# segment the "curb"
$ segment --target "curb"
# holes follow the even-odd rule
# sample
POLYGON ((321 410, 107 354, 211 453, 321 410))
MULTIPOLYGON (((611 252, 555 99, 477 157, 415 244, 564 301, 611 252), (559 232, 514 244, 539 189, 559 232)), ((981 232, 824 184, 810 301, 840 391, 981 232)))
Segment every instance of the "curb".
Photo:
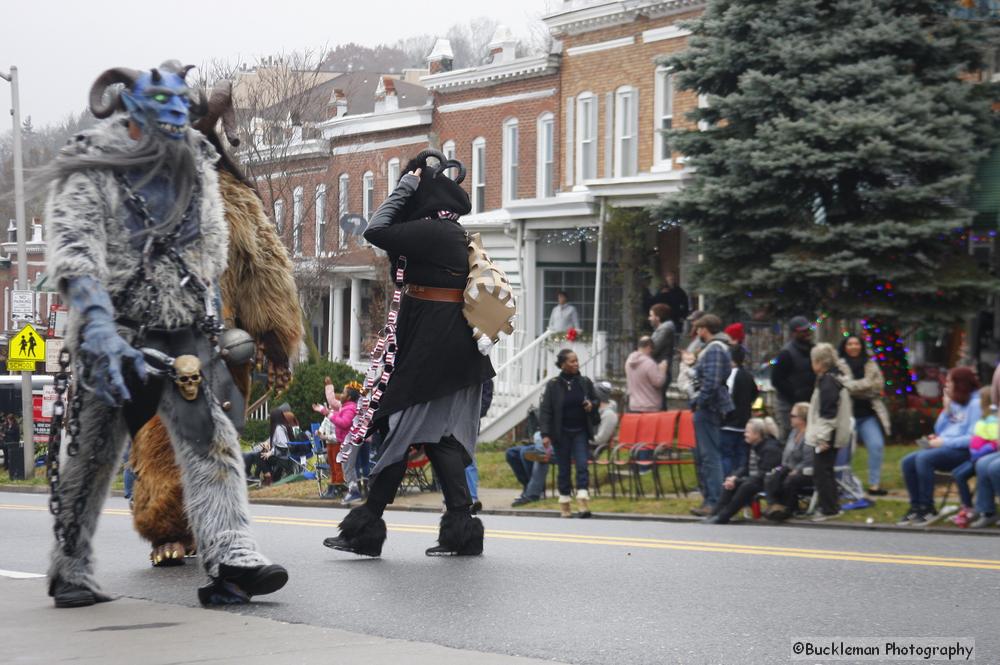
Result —
MULTIPOLYGON (((884 532, 888 533, 931 534, 976 537, 1000 537, 1000 529, 987 529, 977 530, 934 527, 916 528, 902 527, 891 524, 881 524, 839 523, 831 521, 820 523, 792 521, 778 523, 751 521, 733 522, 737 526, 819 529, 829 529, 884 532)), ((680 515, 650 515, 630 513, 595 513, 591 519, 598 520, 615 520, 639 522, 680 523, 698 524, 701 518, 680 515)), ((310 499, 254 498, 250 497, 249 502, 256 505, 271 505, 283 507, 344 508, 339 503, 310 499)), ((478 514, 511 517, 539 517, 561 519, 558 511, 537 509, 529 510, 487 509, 478 514)), ((40 486, 0 484, 0 492, 35 494, 48 494, 48 487, 40 486)), ((425 507, 388 505, 386 511, 441 514, 441 509, 425 507)), ((123 497, 122 490, 111 490, 111 496, 123 497)))
MULTIPOLYGON (((1000 537, 1000 529, 989 529, 975 530, 934 527, 916 528, 902 527, 891 524, 838 523, 831 521, 820 523, 801 521, 789 521, 778 523, 749 520, 731 523, 740 526, 846 530, 894 533, 951 535, 977 537, 1000 537)), ((598 520, 615 520, 641 522, 679 523, 698 524, 701 518, 679 515, 650 515, 630 513, 594 513, 591 519, 598 520)), ((339 503, 310 499, 250 498, 250 504, 289 507, 338 508, 347 509, 339 503)), ((478 515, 487 515, 511 517, 539 517, 561 519, 559 511, 538 509, 532 510, 487 509, 479 511, 478 515)), ((425 507, 388 505, 386 511, 442 514, 440 509, 425 507)))

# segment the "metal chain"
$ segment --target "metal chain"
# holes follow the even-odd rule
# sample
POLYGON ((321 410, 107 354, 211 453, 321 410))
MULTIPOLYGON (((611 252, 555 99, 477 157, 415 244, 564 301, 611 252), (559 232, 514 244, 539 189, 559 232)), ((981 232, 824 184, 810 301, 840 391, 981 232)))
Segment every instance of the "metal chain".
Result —
POLYGON ((54 517, 54 531, 56 539, 60 546, 66 549, 65 529, 61 517, 61 504, 59 492, 60 468, 59 458, 62 434, 62 428, 65 406, 63 399, 69 384, 69 375, 70 355, 68 350, 64 348, 60 351, 58 360, 60 369, 54 380, 56 399, 53 409, 47 456, 47 472, 50 486, 49 509, 54 517))

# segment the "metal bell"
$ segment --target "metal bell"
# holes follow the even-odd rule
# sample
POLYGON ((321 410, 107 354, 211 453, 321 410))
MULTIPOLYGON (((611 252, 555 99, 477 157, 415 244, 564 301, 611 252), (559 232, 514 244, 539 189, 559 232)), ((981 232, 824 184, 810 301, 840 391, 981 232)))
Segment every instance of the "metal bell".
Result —
POLYGON ((221 355, 228 365, 239 366, 252 361, 256 356, 256 343, 249 333, 241 329, 231 327, 223 332, 219 341, 221 355))

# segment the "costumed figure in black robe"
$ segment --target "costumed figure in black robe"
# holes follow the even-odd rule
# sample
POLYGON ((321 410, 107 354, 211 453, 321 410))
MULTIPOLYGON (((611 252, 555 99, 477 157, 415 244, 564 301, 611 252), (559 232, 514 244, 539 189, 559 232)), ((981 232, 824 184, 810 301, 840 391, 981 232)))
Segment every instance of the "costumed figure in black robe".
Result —
POLYGON ((428 555, 479 555, 483 551, 483 523, 471 514, 472 502, 464 471, 473 459, 478 432, 482 384, 494 376, 493 364, 479 351, 463 312, 463 294, 469 273, 467 234, 457 219, 471 210, 469 196, 460 186, 465 167, 429 149, 409 162, 395 190, 376 211, 363 237, 389 254, 394 275, 401 257, 405 257, 404 293, 398 315, 395 365, 371 424, 384 435, 378 461, 373 469, 366 504, 353 509, 339 525, 339 536, 325 539, 324 546, 369 556, 379 556, 387 534, 382 515, 405 477, 407 452, 414 445, 423 445, 443 490, 446 509, 441 521, 438 545, 427 550, 428 555), (445 172, 454 167, 460 172, 454 181, 445 172), (428 166, 428 156, 439 161, 428 166))

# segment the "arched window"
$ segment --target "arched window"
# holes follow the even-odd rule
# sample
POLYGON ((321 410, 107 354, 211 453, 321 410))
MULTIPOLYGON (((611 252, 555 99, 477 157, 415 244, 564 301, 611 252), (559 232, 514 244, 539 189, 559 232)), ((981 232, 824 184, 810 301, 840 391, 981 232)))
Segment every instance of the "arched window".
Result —
POLYGON ((293 256, 302 256, 302 242, 303 204, 303 187, 299 186, 294 188, 293 193, 293 227, 292 231, 293 239, 293 256))
POLYGON ((576 121, 577 125, 576 129, 577 157, 576 162, 577 184, 581 184, 585 180, 597 178, 598 125, 598 99, 593 93, 585 92, 577 96, 576 121))
POLYGON ((537 130, 536 187, 537 197, 541 198, 554 196, 555 178, 554 168, 555 160, 554 148, 555 144, 554 123, 554 115, 550 111, 540 115, 537 121, 537 130))
MULTIPOLYGON (((442 143, 442 152, 447 160, 456 159, 456 146, 455 141, 451 140, 442 143)), ((458 173, 456 169, 451 169, 446 173, 453 179, 457 177, 458 173)))
POLYGON ((518 199, 519 167, 519 126, 517 118, 510 118, 503 123, 503 192, 504 202, 518 199))
POLYGON ((472 144, 472 211, 475 213, 485 212, 486 182, 486 142, 484 137, 477 137, 472 144))
POLYGON ((363 215, 366 222, 370 220, 370 216, 374 210, 374 183, 375 181, 373 172, 369 171, 363 175, 363 215))
POLYGON ((637 136, 638 114, 638 91, 630 86, 622 86, 615 91, 615 139, 614 172, 615 177, 627 177, 636 175, 637 169, 637 136))
POLYGON ((273 208, 274 223, 279 236, 283 234, 284 224, 284 200, 279 199, 274 201, 273 208))
POLYGON ((391 158, 387 165, 387 195, 391 194, 397 185, 400 178, 400 162, 399 158, 391 158))

